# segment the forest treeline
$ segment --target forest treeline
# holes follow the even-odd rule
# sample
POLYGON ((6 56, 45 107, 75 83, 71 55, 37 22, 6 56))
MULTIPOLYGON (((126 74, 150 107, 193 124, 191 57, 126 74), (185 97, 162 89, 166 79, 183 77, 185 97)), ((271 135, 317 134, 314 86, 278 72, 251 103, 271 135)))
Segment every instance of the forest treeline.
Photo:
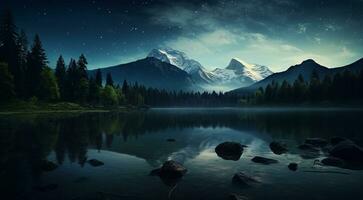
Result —
POLYGON ((301 73, 298 77, 292 84, 285 80, 280 84, 274 80, 264 88, 260 87, 252 96, 245 96, 241 101, 242 104, 256 104, 260 105, 263 104, 302 104, 306 103, 311 104, 329 103, 344 104, 362 104, 363 100, 363 69, 359 73, 355 73, 348 70, 345 70, 339 73, 332 75, 328 74, 321 78, 315 69, 311 74, 310 81, 305 81, 301 73))
POLYGON ((35 35, 32 45, 28 46, 28 40, 24 30, 18 31, 10 11, 6 11, 3 16, 0 27, 0 102, 7 103, 17 100, 21 100, 35 102, 39 101, 44 102, 73 102, 85 105, 105 106, 134 105, 140 106, 145 104, 153 106, 190 105, 194 105, 198 106, 205 105, 235 104, 237 101, 229 95, 213 93, 185 92, 181 91, 177 92, 173 92, 145 87, 136 83, 129 83, 125 80, 122 85, 115 84, 112 79, 112 75, 107 73, 105 82, 100 69, 97 70, 95 77, 88 76, 87 67, 88 63, 85 55, 81 54, 77 60, 71 58, 68 65, 66 64, 64 58, 60 55, 57 61, 55 69, 50 68, 48 60, 39 35, 35 35))

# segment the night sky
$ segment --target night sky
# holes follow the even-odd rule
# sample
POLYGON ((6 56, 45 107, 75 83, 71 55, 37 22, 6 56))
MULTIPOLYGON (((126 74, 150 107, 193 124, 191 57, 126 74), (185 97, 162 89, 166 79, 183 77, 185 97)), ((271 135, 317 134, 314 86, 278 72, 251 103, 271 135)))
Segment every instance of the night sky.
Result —
POLYGON ((363 0, 320 1, 316 0, 256 0, 252 1, 242 0, 201 1, 141 0, 128 0, 110 1, 92 0, 72 1, 50 0, 46 1, 28 0, 14 0, 7 2, 0 0, 0 8, 10 8, 13 13, 17 26, 24 29, 32 41, 35 33, 39 33, 49 58, 50 65, 54 66, 57 57, 61 54, 68 60, 71 56, 77 58, 81 53, 85 54, 89 62, 89 68, 105 67, 131 61, 145 57, 150 50, 162 46, 168 46, 186 52, 189 56, 201 62, 206 68, 225 67, 233 56, 249 62, 267 65, 274 71, 280 71, 309 58, 313 58, 318 62, 329 67, 342 66, 363 57, 363 0))

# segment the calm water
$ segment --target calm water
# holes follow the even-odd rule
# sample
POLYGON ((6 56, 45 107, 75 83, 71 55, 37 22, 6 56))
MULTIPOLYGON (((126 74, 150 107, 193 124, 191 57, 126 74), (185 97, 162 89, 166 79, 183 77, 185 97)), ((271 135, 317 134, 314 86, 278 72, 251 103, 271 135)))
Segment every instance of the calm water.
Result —
POLYGON ((0 116, 0 186, 3 199, 65 199, 69 200, 100 199, 228 199, 228 193, 237 193, 255 200, 270 199, 316 199, 322 200, 363 199, 363 171, 317 166, 312 168, 314 160, 324 157, 324 155, 306 156, 295 147, 309 137, 320 137, 328 139, 333 136, 343 136, 353 140, 359 144, 363 145, 363 112, 355 110, 348 111, 336 110, 253 110, 223 109, 208 110, 204 109, 154 109, 144 113, 112 113, 53 115, 26 115, 0 116), (149 172, 158 167, 169 158, 183 163, 189 172, 175 184, 166 183, 156 176, 149 176, 149 172), (236 141, 249 146, 244 151, 240 161, 230 161, 218 157, 214 151, 215 146, 224 141, 236 141), (251 187, 234 186, 231 181, 234 173, 242 171, 260 180, 261 184, 251 187), (288 144, 289 154, 275 155, 269 150, 269 143, 274 140, 282 141, 288 144), (277 159, 280 163, 266 166, 250 162, 251 158, 257 155, 277 159), (45 172, 40 169, 40 162, 45 159, 56 163, 60 166, 53 171, 45 172), (307 170, 323 170, 345 172, 348 174, 327 174, 303 172, 307 170), (97 159, 105 163, 102 167, 93 167, 86 162, 87 159, 97 159), (288 170, 287 165, 291 162, 299 162, 299 169, 295 172, 288 170), (171 137, 177 142, 166 142, 171 137), (49 189, 38 189, 49 185, 49 189))

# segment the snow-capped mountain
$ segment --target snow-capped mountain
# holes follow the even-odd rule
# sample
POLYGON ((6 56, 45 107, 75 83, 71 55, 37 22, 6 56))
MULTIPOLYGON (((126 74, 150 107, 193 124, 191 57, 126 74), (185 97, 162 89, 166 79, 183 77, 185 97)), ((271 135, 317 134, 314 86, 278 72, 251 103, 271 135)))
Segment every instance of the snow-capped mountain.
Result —
POLYGON ((243 85, 246 86, 250 85, 256 82, 265 78, 273 73, 274 72, 270 71, 268 67, 260 65, 254 64, 250 64, 237 58, 233 58, 227 67, 223 69, 221 68, 217 68, 214 70, 212 72, 221 84, 231 88, 234 87, 243 85))
POLYGON ((272 74, 273 72, 269 70, 269 68, 265 66, 256 64, 250 64, 244 61, 237 58, 233 58, 225 69, 232 70, 236 73, 234 74, 245 76, 250 78, 255 81, 258 81, 263 79, 272 74))
POLYGON ((254 64, 250 64, 237 58, 232 59, 229 64, 226 68, 217 68, 211 71, 209 71, 202 66, 198 61, 191 59, 183 52, 169 48, 161 48, 157 49, 154 49, 149 53, 147 57, 152 57, 164 62, 171 64, 183 70, 188 73, 192 77, 193 81, 199 85, 203 88, 207 90, 215 90, 219 91, 221 90, 225 91, 235 89, 241 87, 248 86, 272 74, 268 67, 260 65, 254 64))
POLYGON ((195 82, 199 84, 209 84, 213 83, 213 74, 212 74, 205 69, 198 61, 191 59, 183 52, 169 48, 161 48, 159 49, 154 49, 149 53, 147 57, 153 57, 167 63, 174 65, 190 74, 195 82))

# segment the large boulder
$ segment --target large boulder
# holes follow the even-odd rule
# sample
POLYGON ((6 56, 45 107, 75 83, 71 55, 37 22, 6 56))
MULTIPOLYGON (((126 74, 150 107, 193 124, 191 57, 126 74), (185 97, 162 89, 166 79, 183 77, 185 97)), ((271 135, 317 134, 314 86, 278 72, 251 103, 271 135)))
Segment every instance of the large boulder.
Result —
POLYGON ((292 171, 296 171, 298 168, 298 164, 296 163, 290 163, 288 166, 288 168, 292 171))
POLYGON ((216 146, 215 151, 218 156, 226 160, 239 160, 243 152, 243 145, 239 144, 241 143, 233 142, 225 142, 216 146))
POLYGON ((272 142, 271 142, 269 146, 272 152, 278 155, 285 153, 288 151, 287 146, 286 144, 280 142, 274 141, 272 142))
POLYGON ((362 164, 363 162, 363 149, 359 146, 352 142, 353 141, 345 140, 347 141, 342 141, 340 142, 331 149, 329 153, 330 155, 331 156, 342 159, 343 160, 352 163, 358 163, 362 164))
POLYGON ((315 152, 319 152, 320 150, 318 148, 311 144, 307 144, 305 143, 300 145, 297 147, 301 150, 315 152))
POLYGON ((332 137, 330 140, 331 145, 336 145, 340 143, 341 142, 349 140, 347 139, 342 137, 336 136, 337 137, 332 137))
POLYGON ((256 156, 250 160, 254 161, 253 162, 267 165, 270 164, 278 163, 278 161, 273 159, 263 157, 259 156, 256 156))
POLYGON ((324 139, 320 138, 308 138, 305 140, 305 144, 310 144, 317 147, 323 147, 327 145, 328 145, 328 141, 324 139))
POLYGON ((246 174, 242 172, 239 172, 235 174, 232 179, 232 183, 245 186, 251 186, 253 184, 259 183, 259 181, 252 177, 247 175, 246 174))
POLYGON ((323 158, 325 159, 321 160, 321 163, 328 166, 343 167, 344 167, 345 163, 344 160, 340 159, 341 158, 330 157, 326 157, 328 158, 323 158))
POLYGON ((178 162, 171 160, 165 162, 164 163, 161 168, 156 169, 151 171, 150 175, 159 175, 160 177, 164 177, 177 178, 182 177, 187 171, 187 170, 183 165, 178 162))

